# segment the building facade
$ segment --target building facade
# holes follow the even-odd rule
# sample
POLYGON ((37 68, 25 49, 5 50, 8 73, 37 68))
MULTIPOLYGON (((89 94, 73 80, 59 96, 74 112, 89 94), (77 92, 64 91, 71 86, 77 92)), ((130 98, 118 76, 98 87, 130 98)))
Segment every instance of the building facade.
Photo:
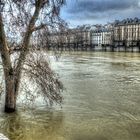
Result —
POLYGON ((121 21, 115 21, 114 26, 114 33, 113 35, 114 39, 113 37, 114 45, 117 46, 124 46, 128 47, 133 46, 139 46, 140 38, 140 19, 136 18, 135 19, 131 19, 127 18, 129 19, 125 19, 121 21))
POLYGON ((112 44, 112 28, 109 27, 111 26, 100 26, 102 27, 97 27, 97 28, 91 31, 91 38, 92 42, 91 40, 92 44, 94 44, 96 47, 109 46, 112 44))
POLYGON ((111 23, 103 26, 101 25, 91 25, 93 26, 87 25, 79 26, 79 27, 71 29, 68 29, 62 32, 61 31, 57 33, 50 35, 50 42, 52 42, 59 45, 60 46, 64 43, 66 47, 73 46, 79 48, 93 47, 95 48, 102 49, 104 46, 105 50, 107 46, 109 48, 112 50, 113 50, 116 48, 121 48, 121 47, 126 49, 129 48, 137 47, 139 50, 140 52, 140 19, 136 18, 132 19, 130 18, 128 18, 121 21, 116 20, 114 23, 111 23))

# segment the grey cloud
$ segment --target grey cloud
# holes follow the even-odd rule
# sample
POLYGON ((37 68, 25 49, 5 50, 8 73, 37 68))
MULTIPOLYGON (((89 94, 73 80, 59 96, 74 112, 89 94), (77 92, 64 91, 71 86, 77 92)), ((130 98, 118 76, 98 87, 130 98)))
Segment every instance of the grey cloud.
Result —
POLYGON ((139 8, 139 4, 138 6, 139 0, 77 0, 79 1, 75 2, 75 5, 68 7, 67 12, 70 14, 76 13, 75 14, 86 12, 90 12, 94 13, 101 12, 106 12, 112 10, 124 10, 130 8, 139 8))
POLYGON ((130 18, 139 17, 140 19, 140 0, 69 0, 70 2, 65 7, 63 11, 63 17, 70 23, 74 24, 74 25, 78 24, 89 23, 102 23, 114 21, 116 19, 120 19, 130 17, 130 18))

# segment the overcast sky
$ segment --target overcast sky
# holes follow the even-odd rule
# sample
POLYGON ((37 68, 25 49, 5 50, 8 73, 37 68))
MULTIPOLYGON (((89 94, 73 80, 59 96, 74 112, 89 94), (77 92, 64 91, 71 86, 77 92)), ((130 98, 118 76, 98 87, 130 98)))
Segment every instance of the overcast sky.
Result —
POLYGON ((104 24, 108 22, 111 22, 117 19, 119 20, 129 17, 127 18, 132 18, 136 17, 140 18, 140 0, 67 0, 67 4, 62 8, 61 15, 63 19, 64 19, 68 22, 71 27, 74 27, 78 25, 87 24, 104 24))

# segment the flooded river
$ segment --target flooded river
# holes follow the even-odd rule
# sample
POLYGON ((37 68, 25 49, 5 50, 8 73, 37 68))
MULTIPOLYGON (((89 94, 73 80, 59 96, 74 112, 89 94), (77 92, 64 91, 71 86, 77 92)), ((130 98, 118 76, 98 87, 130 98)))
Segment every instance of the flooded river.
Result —
POLYGON ((55 58, 51 56, 51 64, 54 70, 58 73, 62 80, 66 89, 63 93, 64 98, 64 102, 62 108, 58 107, 54 107, 48 110, 45 106, 41 105, 34 110, 23 110, 22 108, 15 114, 8 115, 3 113, 0 114, 0 132, 4 133, 7 136, 12 140, 140 140, 140 54, 130 53, 120 53, 85 52, 80 52, 72 53, 68 54, 64 54, 60 57, 59 61, 55 61, 55 58))

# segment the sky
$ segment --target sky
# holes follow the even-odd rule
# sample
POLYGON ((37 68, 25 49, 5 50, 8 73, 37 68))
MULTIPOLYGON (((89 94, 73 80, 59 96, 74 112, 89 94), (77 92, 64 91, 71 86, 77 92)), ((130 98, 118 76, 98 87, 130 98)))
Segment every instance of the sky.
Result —
POLYGON ((61 17, 68 23, 70 27, 75 27, 79 25, 88 24, 94 25, 97 24, 105 24, 109 22, 113 22, 115 20, 121 20, 125 18, 133 18, 137 17, 140 18, 140 0, 67 0, 65 7, 64 5, 61 11, 61 17))

